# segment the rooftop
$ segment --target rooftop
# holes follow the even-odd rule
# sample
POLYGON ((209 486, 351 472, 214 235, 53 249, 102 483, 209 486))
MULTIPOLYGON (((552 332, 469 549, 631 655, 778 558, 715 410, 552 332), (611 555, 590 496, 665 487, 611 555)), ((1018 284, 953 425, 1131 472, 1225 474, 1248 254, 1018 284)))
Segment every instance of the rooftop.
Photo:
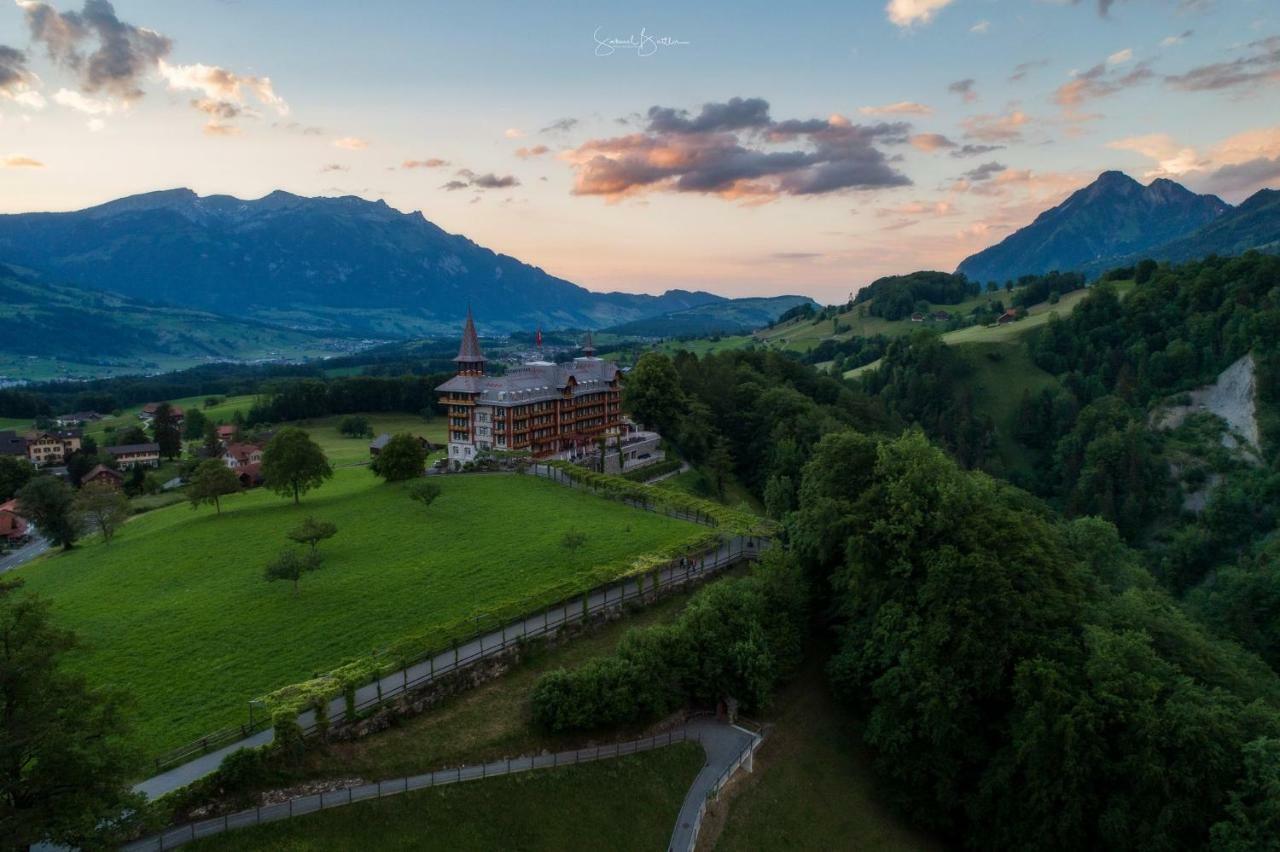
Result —
POLYGON ((566 364, 553 364, 546 362, 532 362, 503 376, 493 377, 474 375, 455 376, 438 387, 438 391, 478 395, 478 401, 485 403, 504 403, 534 401, 558 398, 566 387, 572 384, 574 396, 601 390, 615 380, 619 372, 615 363, 597 358, 583 357, 566 364))

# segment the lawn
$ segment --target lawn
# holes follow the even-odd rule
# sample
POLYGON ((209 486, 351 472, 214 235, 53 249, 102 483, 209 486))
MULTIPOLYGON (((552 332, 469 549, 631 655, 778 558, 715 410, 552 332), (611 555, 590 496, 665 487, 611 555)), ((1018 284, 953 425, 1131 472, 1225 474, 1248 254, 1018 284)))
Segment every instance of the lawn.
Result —
POLYGON ((137 740, 150 755, 246 718, 246 701, 412 635, 427 643, 446 640, 488 612, 513 614, 560 598, 625 571, 631 557, 701 536, 703 529, 529 477, 503 476, 440 477, 442 496, 426 509, 406 497, 404 485, 385 485, 363 468, 343 468, 321 489, 305 496, 301 506, 261 489, 224 499, 223 515, 181 506, 159 509, 133 519, 109 546, 94 540, 69 553, 57 553, 17 570, 30 590, 52 598, 56 620, 78 632, 88 647, 76 662, 95 683, 123 687, 136 698, 137 740), (323 545, 325 567, 305 577, 296 597, 287 584, 263 581, 263 564, 286 543, 283 533, 311 514, 337 524, 338 535, 323 545), (569 528, 584 532, 587 544, 571 554, 559 542, 569 528))
POLYGON ((879 798, 869 756, 859 737, 857 720, 835 703, 828 690, 819 665, 810 663, 800 677, 778 697, 767 719, 775 724, 756 756, 754 772, 734 784, 723 803, 713 807, 703 831, 710 836, 722 831, 714 847, 719 852, 790 849, 937 850, 945 847, 910 827, 879 798))
MULTIPOLYGON (((206 400, 215 394, 168 400, 157 399, 156 402, 167 401, 188 411, 199 408, 212 423, 230 422, 236 410, 245 415, 258 397, 251 395, 216 397, 221 400, 217 405, 207 408, 203 405, 206 400)), ((122 410, 119 416, 108 416, 99 421, 88 423, 85 428, 85 434, 93 437, 100 445, 107 446, 114 442, 114 437, 108 437, 108 428, 118 431, 134 425, 149 430, 148 426, 138 416, 145 404, 140 403, 122 410)))
POLYGON ((191 844, 192 850, 350 850, 357 849, 404 850, 586 849, 599 850, 664 849, 669 841, 685 792, 704 762, 702 750, 696 743, 685 743, 623 758, 434 788, 378 801, 355 804, 292 820, 231 832, 191 844))
MULTIPOLYGON (((339 431, 340 424, 348 415, 336 415, 322 418, 288 424, 304 428, 321 447, 334 465, 349 465, 369 462, 369 438, 353 438, 342 435, 339 431)), ((428 421, 417 415, 401 413, 366 413, 359 415, 367 420, 374 435, 408 433, 426 438, 434 444, 442 444, 447 441, 445 417, 437 417, 428 421)))

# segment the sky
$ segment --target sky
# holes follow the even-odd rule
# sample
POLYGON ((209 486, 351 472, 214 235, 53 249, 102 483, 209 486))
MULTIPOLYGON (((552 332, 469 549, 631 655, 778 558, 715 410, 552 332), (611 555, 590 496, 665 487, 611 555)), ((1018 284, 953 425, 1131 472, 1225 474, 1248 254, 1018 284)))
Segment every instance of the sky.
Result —
POLYGON ((760 2, 426 2, 294 0, 0 0, 0 213, 78 209, 130 194, 177 187, 254 199, 279 188, 303 195, 358 195, 422 214, 439 226, 594 290, 653 292, 679 287, 739 296, 802 293, 832 303, 882 275, 928 268, 950 270, 968 254, 994 243, 1110 168, 1146 182, 1164 176, 1236 203, 1263 186, 1280 186, 1280 4, 1272 0, 883 0, 760 2))

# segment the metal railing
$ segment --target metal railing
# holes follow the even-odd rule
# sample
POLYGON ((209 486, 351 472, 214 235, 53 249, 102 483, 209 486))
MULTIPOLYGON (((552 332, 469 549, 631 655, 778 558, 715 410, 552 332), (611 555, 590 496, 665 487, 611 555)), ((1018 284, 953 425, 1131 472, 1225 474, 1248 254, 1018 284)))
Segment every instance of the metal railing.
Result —
POLYGON ((668 852, 694 852, 702 823, 704 819, 709 802, 718 801, 720 791, 725 787, 739 769, 753 761, 754 754, 764 740, 763 732, 754 733, 750 742, 716 780, 699 807, 691 829, 687 846, 677 847, 674 834, 668 852))
POLYGON ((484 764, 464 766, 306 795, 275 804, 247 809, 222 816, 176 826, 157 834, 121 847, 128 852, 143 852, 172 849, 187 843, 235 829, 278 821, 369 800, 380 799, 439 786, 542 769, 568 766, 645 752, 682 742, 698 740, 697 732, 689 733, 687 726, 646 738, 554 753, 503 759, 484 764))

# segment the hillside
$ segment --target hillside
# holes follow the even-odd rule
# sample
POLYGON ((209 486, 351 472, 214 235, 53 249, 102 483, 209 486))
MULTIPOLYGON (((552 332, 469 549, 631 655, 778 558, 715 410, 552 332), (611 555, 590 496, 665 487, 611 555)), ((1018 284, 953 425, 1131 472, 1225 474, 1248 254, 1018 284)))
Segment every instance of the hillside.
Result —
POLYGON ((1146 187, 1121 172, 1110 171, 1102 173, 1094 183, 1072 194, 1065 202, 1040 214, 1032 224, 1020 229, 997 244, 963 260, 956 271, 978 281, 1006 281, 1023 275, 1097 267, 1098 271, 1119 265, 1118 259, 1141 254, 1196 232, 1228 212, 1231 206, 1215 196, 1199 195, 1168 179, 1157 179, 1146 187))
POLYGON ((359 341, 323 333, 287 329, 249 320, 216 315, 206 311, 161 306, 112 294, 45 282, 34 276, 0 265, 0 301, 6 308, 0 315, 0 376, 12 378, 44 378, 177 369, 211 361, 283 360, 328 355, 359 348, 359 341))
POLYGON ((664 337, 699 336, 721 334, 742 334, 772 323, 788 310, 801 304, 815 304, 810 297, 788 295, 762 298, 744 298, 704 305, 618 325, 605 330, 610 333, 625 336, 664 337))
POLYGON ((403 213, 384 204, 352 196, 306 198, 279 191, 252 201, 221 195, 202 197, 186 188, 129 197, 75 212, 0 215, 0 261, 37 269, 53 280, 167 304, 307 328, 392 337, 454 332, 470 304, 484 333, 531 327, 601 327, 721 301, 720 296, 676 290, 660 295, 595 293, 437 227, 420 213, 403 213))

